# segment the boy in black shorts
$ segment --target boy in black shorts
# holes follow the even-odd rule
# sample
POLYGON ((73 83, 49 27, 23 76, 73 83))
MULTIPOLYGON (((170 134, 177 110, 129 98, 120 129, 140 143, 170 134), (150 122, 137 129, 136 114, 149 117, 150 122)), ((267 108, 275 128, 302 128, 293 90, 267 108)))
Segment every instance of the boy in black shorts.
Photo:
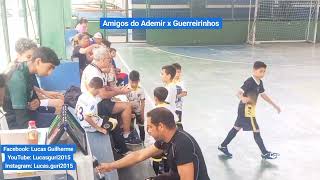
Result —
POLYGON ((99 132, 105 134, 110 133, 112 138, 114 142, 114 146, 116 150, 119 154, 126 155, 130 152, 126 146, 124 137, 121 134, 121 130, 119 127, 117 120, 106 116, 99 116, 98 112, 99 110, 98 104, 103 100, 98 96, 100 90, 103 88, 103 80, 99 77, 93 77, 90 81, 87 87, 88 91, 81 94, 78 99, 76 106, 76 115, 79 122, 86 132, 99 132))
MULTIPOLYGON (((145 101, 145 97, 144 90, 139 86, 140 80, 140 75, 138 71, 133 70, 133 71, 130 72, 129 77, 129 88, 131 88, 131 90, 127 95, 127 97, 131 105, 133 113, 135 116, 137 126, 138 124, 140 137, 142 144, 144 144, 145 138, 144 118, 145 101)), ((134 119, 131 121, 134 122, 134 119)))
POLYGON ((273 102, 267 95, 264 88, 262 80, 261 80, 264 76, 267 67, 265 63, 260 61, 255 61, 253 68, 253 75, 245 81, 237 95, 240 100, 241 100, 239 104, 238 111, 238 116, 233 128, 229 132, 226 138, 218 148, 222 152, 228 157, 232 157, 232 154, 228 150, 227 146, 236 135, 241 128, 245 131, 253 131, 254 138, 262 153, 261 157, 264 159, 275 159, 280 154, 267 151, 260 134, 260 130, 255 117, 255 109, 257 100, 259 95, 266 101, 276 109, 279 114, 281 111, 280 107, 273 102))

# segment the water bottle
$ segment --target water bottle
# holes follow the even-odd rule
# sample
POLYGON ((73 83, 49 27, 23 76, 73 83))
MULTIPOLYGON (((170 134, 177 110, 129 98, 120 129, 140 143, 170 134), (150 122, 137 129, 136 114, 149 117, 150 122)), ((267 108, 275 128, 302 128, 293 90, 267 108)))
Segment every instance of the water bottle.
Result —
POLYGON ((28 144, 38 144, 38 138, 39 134, 37 130, 36 123, 34 120, 30 120, 32 121, 29 121, 28 126, 28 130, 29 130, 27 134, 27 138, 28 144))

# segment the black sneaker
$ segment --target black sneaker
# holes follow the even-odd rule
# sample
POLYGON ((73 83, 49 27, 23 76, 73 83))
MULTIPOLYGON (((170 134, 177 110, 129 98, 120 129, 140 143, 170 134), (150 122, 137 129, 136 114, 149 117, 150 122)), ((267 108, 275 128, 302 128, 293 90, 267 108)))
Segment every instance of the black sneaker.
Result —
POLYGON ((262 154, 261 157, 264 159, 275 159, 279 156, 281 155, 279 153, 267 152, 266 154, 262 154))
POLYGON ((140 138, 135 135, 132 133, 131 132, 127 138, 124 138, 125 142, 125 144, 130 145, 141 145, 142 142, 141 142, 140 138))
POLYGON ((130 132, 129 136, 132 136, 136 138, 140 139, 140 136, 137 130, 135 128, 130 132))
POLYGON ((225 147, 219 146, 218 149, 219 150, 223 153, 225 154, 223 155, 227 155, 225 156, 232 158, 233 155, 229 152, 227 147, 225 147))

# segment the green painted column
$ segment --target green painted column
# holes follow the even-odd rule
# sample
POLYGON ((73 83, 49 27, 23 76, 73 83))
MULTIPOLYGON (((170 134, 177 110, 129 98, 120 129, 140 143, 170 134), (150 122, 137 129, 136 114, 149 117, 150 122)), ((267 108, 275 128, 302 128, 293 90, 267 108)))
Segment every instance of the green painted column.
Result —
POLYGON ((40 43, 42 46, 46 46, 54 49, 57 54, 60 58, 66 58, 65 37, 65 28, 71 26, 71 0, 37 0, 38 6, 37 5, 39 25, 40 43))
POLYGON ((27 37, 29 38, 28 22, 28 16, 26 2, 27 4, 26 0, 20 0, 20 1, 22 5, 23 14, 24 20, 24 24, 27 37))
POLYGON ((71 0, 63 0, 64 17, 65 27, 68 28, 73 28, 72 17, 71 19, 72 15, 71 4, 71 0))

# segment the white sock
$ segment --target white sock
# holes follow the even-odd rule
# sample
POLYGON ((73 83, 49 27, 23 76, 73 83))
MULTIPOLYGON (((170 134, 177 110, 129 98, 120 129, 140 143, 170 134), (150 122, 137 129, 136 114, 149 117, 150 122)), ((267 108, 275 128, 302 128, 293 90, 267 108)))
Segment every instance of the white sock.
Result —
POLYGON ((123 137, 125 138, 129 138, 128 137, 130 133, 123 133, 123 137))

